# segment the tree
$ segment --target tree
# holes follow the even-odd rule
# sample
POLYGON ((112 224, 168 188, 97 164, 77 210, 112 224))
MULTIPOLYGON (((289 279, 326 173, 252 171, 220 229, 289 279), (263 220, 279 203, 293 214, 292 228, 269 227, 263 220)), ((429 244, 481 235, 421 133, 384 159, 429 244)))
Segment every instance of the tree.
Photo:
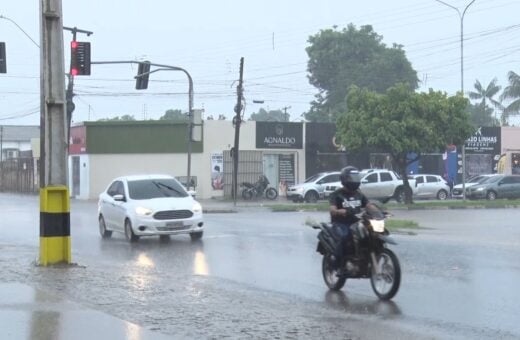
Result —
POLYGON ((497 85, 497 80, 495 77, 488 85, 486 88, 483 87, 479 80, 476 80, 474 85, 475 91, 470 91, 468 96, 472 99, 476 100, 480 100, 481 109, 484 113, 487 111, 487 107, 486 100, 493 104, 494 108, 492 112, 501 106, 500 102, 495 100, 493 97, 501 90, 501 86, 497 85))
POLYGON ((347 28, 341 30, 333 29, 322 30, 314 36, 309 37, 310 46, 306 48, 309 58, 308 65, 309 79, 310 83, 319 89, 319 93, 311 104, 311 110, 305 114, 305 118, 310 121, 327 121, 334 122, 338 113, 345 111, 346 106, 345 98, 350 86, 354 85, 380 93, 384 93, 388 88, 398 83, 406 83, 409 89, 416 89, 418 85, 417 74, 406 57, 402 46, 395 44, 391 47, 387 47, 382 41, 383 37, 374 32, 371 26, 361 26, 359 30, 351 23, 347 28))
POLYGON ((465 109, 468 103, 467 99, 460 95, 449 97, 444 93, 431 91, 427 93, 416 93, 410 90, 409 86, 400 84, 387 90, 386 94, 381 94, 353 86, 347 95, 348 111, 340 115, 337 122, 337 135, 341 144, 345 146, 349 151, 357 151, 367 148, 390 154, 398 167, 404 182, 407 203, 412 203, 412 192, 407 178, 406 167, 413 162, 419 159, 422 153, 429 152, 437 152, 445 150, 446 145, 452 144, 459 145, 465 142, 474 130, 470 123, 468 114, 465 109), (417 155, 413 159, 409 158, 411 153, 417 155))
POLYGON ((254 121, 277 121, 282 122, 287 120, 286 114, 281 110, 272 110, 266 111, 265 109, 261 108, 260 108, 258 112, 259 113, 252 113, 249 119, 249 120, 254 121))
POLYGON ((188 122, 188 115, 182 112, 181 110, 177 109, 170 109, 166 111, 164 115, 159 118, 159 120, 165 120, 181 122, 188 122))
POLYGON ((520 75, 512 71, 508 72, 508 78, 509 84, 504 90, 501 96, 501 100, 509 100, 509 103, 504 109, 501 120, 504 125, 507 125, 507 122, 509 115, 516 114, 520 113, 520 75))
POLYGON ((114 118, 104 118, 98 120, 100 121, 134 121, 136 120, 134 116, 132 115, 128 115, 127 113, 127 115, 112 117, 114 118))
POLYGON ((500 124, 499 120, 493 117, 494 110, 489 107, 482 104, 484 103, 474 104, 468 103, 466 110, 469 113, 470 121, 475 128, 482 126, 496 126, 500 124))

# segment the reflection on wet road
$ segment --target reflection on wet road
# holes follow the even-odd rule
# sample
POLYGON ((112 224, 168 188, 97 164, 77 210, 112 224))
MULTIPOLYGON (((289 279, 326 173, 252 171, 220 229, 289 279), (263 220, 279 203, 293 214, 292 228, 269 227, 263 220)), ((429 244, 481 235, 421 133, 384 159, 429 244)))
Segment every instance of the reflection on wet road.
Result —
MULTIPOLYGON (((517 254, 520 247, 520 211, 513 209, 450 210, 414 211, 396 210, 393 218, 416 220, 424 228, 418 230, 417 235, 393 234, 399 245, 392 247, 400 259, 403 274, 401 287, 395 298, 389 302, 379 301, 373 293, 368 280, 348 280, 342 291, 334 292, 327 290, 321 275, 321 257, 316 251, 316 231, 303 224, 308 217, 325 220, 328 214, 315 212, 275 213, 254 211, 231 214, 206 214, 204 238, 193 243, 187 235, 173 237, 167 242, 156 237, 142 238, 135 244, 129 244, 122 235, 115 233, 111 239, 101 239, 98 233, 95 204, 84 203, 71 209, 71 221, 73 260, 80 260, 85 267, 106 266, 120 272, 121 277, 137 295, 132 298, 140 300, 151 287, 163 286, 166 291, 170 281, 186 281, 186 287, 192 296, 198 297, 204 294, 190 278, 194 276, 209 277, 261 290, 270 291, 321 304, 327 308, 363 318, 375 318, 381 322, 441 338, 520 338, 520 326, 518 322, 520 294, 517 284, 520 280, 520 267, 517 254)), ((34 228, 7 235, 7 242, 29 244, 37 240, 34 228)))

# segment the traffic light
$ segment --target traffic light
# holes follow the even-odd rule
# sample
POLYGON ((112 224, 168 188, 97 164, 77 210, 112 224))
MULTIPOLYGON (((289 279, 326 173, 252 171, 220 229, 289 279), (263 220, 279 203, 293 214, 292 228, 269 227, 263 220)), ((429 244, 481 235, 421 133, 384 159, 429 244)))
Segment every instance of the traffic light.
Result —
POLYGON ((70 71, 71 75, 75 76, 80 75, 91 75, 91 53, 90 42, 85 42, 71 41, 71 56, 70 71))
POLYGON ((136 78, 136 89, 139 90, 143 89, 147 89, 148 85, 150 68, 151 66, 149 61, 142 61, 144 62, 139 62, 138 71, 136 78))
POLYGON ((5 42, 0 42, 0 73, 6 73, 6 68, 7 70, 6 63, 6 51, 5 42))

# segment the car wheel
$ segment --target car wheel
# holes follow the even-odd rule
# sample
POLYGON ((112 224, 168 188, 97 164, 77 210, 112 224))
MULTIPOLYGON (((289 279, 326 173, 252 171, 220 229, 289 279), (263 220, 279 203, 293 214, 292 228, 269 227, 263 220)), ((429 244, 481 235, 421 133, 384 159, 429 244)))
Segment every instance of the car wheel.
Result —
POLYGON ((446 200, 448 197, 448 192, 444 190, 439 190, 439 192, 437 194, 437 199, 442 200, 446 200))
POLYGON ((99 231, 102 238, 110 238, 112 235, 112 231, 106 229, 106 224, 103 216, 101 214, 99 217, 99 231))
POLYGON ((497 198, 497 194, 493 191, 489 191, 486 195, 486 198, 489 200, 495 200, 497 198))
POLYGON ((139 236, 135 235, 135 234, 133 231, 132 226, 130 220, 127 219, 125 222, 125 235, 126 239, 130 242, 136 242, 139 240, 139 236))
POLYGON ((318 194, 314 191, 309 191, 305 196, 305 201, 308 203, 316 203, 318 200, 318 194))
POLYGON ((403 203, 405 200, 405 192, 402 188, 398 188, 400 189, 396 190, 394 197, 397 203, 403 203))
POLYGON ((203 232, 201 231, 199 232, 194 232, 190 233, 191 240, 193 241, 200 240, 202 238, 203 234, 203 232))

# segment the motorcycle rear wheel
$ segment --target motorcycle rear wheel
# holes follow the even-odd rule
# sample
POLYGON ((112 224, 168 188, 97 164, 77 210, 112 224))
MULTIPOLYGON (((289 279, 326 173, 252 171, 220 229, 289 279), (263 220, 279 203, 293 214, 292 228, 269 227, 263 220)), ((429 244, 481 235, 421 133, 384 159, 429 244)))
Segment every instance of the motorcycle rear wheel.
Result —
POLYGON ((322 266, 322 272, 323 278, 328 288, 335 291, 339 290, 344 286, 346 281, 346 277, 337 277, 338 268, 334 266, 333 260, 330 254, 323 255, 322 266))
POLYGON ((242 191, 242 196, 244 200, 251 200, 253 197, 253 192, 251 190, 247 189, 246 189, 242 191))
POLYGON ((382 252, 376 255, 377 260, 377 264, 380 268, 380 274, 372 274, 370 278, 372 288, 375 294, 382 300, 390 300, 395 296, 399 289, 401 277, 401 271, 399 261, 396 255, 389 249, 385 248, 382 252))
POLYGON ((265 194, 267 198, 271 200, 275 200, 278 196, 278 193, 276 189, 272 188, 268 188, 265 194))

